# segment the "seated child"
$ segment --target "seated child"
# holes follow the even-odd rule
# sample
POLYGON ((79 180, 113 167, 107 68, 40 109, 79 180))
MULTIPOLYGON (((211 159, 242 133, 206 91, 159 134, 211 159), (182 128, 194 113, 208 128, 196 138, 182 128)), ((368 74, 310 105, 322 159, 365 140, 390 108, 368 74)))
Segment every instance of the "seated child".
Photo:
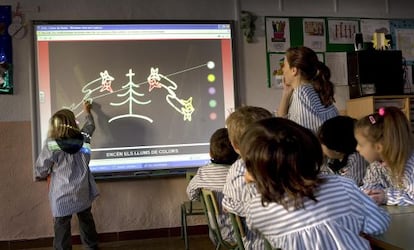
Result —
POLYGON ((269 242, 273 248, 302 250, 300 249, 371 249, 368 240, 361 236, 361 233, 370 234, 380 234, 386 231, 390 222, 389 214, 377 205, 355 185, 354 181, 338 175, 328 175, 320 174, 320 166, 323 160, 323 153, 319 142, 313 132, 287 119, 275 117, 259 121, 248 127, 240 142, 240 154, 246 165, 246 181, 255 183, 259 194, 249 202, 246 215, 246 221, 249 229, 260 232, 269 242))
MULTIPOLYGON (((254 184, 247 184, 244 178, 245 170, 245 165, 243 159, 238 159, 230 168, 223 190, 224 196, 222 204, 226 210, 241 217, 243 222, 246 215, 246 205, 250 199, 256 195, 257 191, 254 184)), ((240 143, 240 138, 250 124, 258 120, 272 117, 271 112, 261 107, 249 106, 244 106, 237 109, 228 116, 226 120, 226 125, 228 129, 231 143, 235 151, 239 153, 240 143)), ((245 228, 246 237, 242 240, 244 241, 245 249, 263 249, 264 245, 264 241, 260 235, 245 228)))
POLYGON ((413 140, 410 123, 402 111, 396 107, 380 108, 378 112, 364 117, 357 121, 355 128, 355 136, 358 142, 357 150, 367 161, 371 163, 364 178, 362 188, 377 204, 396 205, 414 205, 414 163, 413 140))
MULTIPOLYGON (((221 207, 222 191, 230 166, 238 159, 238 155, 234 150, 229 140, 227 128, 220 128, 214 132, 210 139, 210 149, 211 163, 205 166, 199 168, 195 176, 190 181, 187 187, 187 193, 190 200, 200 200, 201 189, 204 188, 217 192, 218 203, 221 207)), ((219 224, 221 228, 221 233, 224 240, 229 241, 236 241, 233 237, 234 233, 229 216, 225 213, 219 216, 219 224)))
POLYGON ((362 181, 364 177, 368 163, 356 150, 357 142, 354 136, 354 125, 357 120, 347 116, 336 116, 324 122, 319 129, 317 134, 322 147, 323 152, 326 157, 326 160, 321 168, 321 173, 332 174, 337 174, 353 179, 358 186, 362 185, 362 181))

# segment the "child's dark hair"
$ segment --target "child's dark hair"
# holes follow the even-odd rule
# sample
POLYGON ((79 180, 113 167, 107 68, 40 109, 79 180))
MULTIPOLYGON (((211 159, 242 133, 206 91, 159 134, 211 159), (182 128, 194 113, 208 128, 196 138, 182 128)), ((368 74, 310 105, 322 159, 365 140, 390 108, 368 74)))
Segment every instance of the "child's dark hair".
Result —
POLYGON ((312 49, 305 47, 291 47, 286 52, 286 58, 291 68, 292 67, 296 67, 300 71, 301 77, 305 80, 309 81, 313 86, 315 90, 318 94, 323 105, 326 107, 331 105, 335 102, 334 97, 334 86, 330 79, 331 75, 330 70, 324 63, 319 61, 317 55, 312 49))
POLYGON ((76 122, 76 119, 72 111, 71 111, 67 109, 62 109, 58 111, 50 118, 48 137, 52 139, 69 138, 75 138, 79 137, 80 133, 79 127, 78 126, 76 122))
POLYGON ((248 127, 245 133, 242 137, 240 147, 240 154, 245 162, 247 171, 251 174, 255 181, 258 189, 262 196, 262 204, 265 205, 270 202, 275 202, 282 205, 285 209, 296 208, 304 208, 304 198, 306 197, 317 202, 314 192, 323 180, 318 175, 323 159, 323 155, 320 143, 312 131, 303 127, 296 123, 287 119, 276 117, 256 121, 248 127))
POLYGON ((238 155, 233 148, 231 144, 228 136, 228 132, 227 128, 220 128, 214 132, 210 139, 210 151, 211 161, 212 163, 230 165, 234 163, 237 159, 238 155))
POLYGON ((347 155, 354 153, 356 150, 357 142, 354 136, 354 127, 356 119, 352 118, 348 116, 337 116, 327 120, 322 124, 317 133, 320 143, 324 145, 328 148, 347 155))
POLYGON ((402 176, 403 176, 406 163, 413 151, 413 140, 410 122, 402 111, 396 107, 383 107, 377 112, 366 116, 358 120, 355 125, 355 133, 358 133, 372 143, 379 143, 382 145, 381 158, 390 167, 393 177, 397 182, 401 181, 402 176))

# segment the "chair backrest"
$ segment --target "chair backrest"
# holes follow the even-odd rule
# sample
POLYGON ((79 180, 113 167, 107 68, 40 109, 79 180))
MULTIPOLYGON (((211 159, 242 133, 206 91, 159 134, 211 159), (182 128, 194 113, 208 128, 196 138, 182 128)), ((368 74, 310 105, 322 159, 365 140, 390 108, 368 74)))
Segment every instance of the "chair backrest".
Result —
POLYGON ((196 174, 196 172, 192 171, 187 171, 186 174, 186 178, 187 182, 191 182, 190 181, 196 174))
POLYGON ((245 231, 241 219, 238 215, 231 213, 229 213, 229 214, 232 224, 234 231, 234 235, 237 242, 238 248, 238 249, 243 250, 244 250, 243 236, 244 238, 245 236, 245 231))
POLYGON ((273 249, 270 243, 266 238, 264 241, 264 249, 267 250, 273 250, 273 249))
MULTIPOLYGON (((186 178, 188 184, 191 180, 196 174, 196 172, 192 171, 187 171, 186 174, 186 178)), ((193 210, 193 202, 195 201, 189 201, 189 205, 188 209, 190 210, 187 212, 191 214, 193 210)))
POLYGON ((228 242, 224 240, 221 234, 221 229, 219 223, 219 217, 221 213, 220 207, 217 201, 216 192, 203 188, 201 190, 202 196, 201 194, 202 203, 203 203, 208 224, 210 230, 213 234, 217 245, 216 249, 220 249, 220 245, 228 249, 239 249, 244 250, 244 248, 239 248, 238 244, 232 242, 228 242))
POLYGON ((208 220, 209 226, 213 231, 215 235, 217 230, 218 230, 221 239, 221 234, 219 230, 218 217, 220 213, 216 198, 212 190, 204 189, 204 188, 200 191, 202 191, 202 199, 205 206, 205 210, 208 220))

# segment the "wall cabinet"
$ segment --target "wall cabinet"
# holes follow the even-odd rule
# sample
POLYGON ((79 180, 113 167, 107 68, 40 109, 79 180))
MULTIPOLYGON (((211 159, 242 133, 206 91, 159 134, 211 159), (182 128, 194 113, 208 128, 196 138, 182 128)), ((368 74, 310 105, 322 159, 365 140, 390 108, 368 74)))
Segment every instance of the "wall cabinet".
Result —
POLYGON ((407 117, 410 122, 411 122, 411 126, 414 132, 414 95, 393 95, 389 96, 367 96, 354 99, 347 100, 347 109, 346 113, 350 116, 357 119, 362 118, 362 117, 378 111, 379 108, 384 107, 392 106, 399 107, 407 117))

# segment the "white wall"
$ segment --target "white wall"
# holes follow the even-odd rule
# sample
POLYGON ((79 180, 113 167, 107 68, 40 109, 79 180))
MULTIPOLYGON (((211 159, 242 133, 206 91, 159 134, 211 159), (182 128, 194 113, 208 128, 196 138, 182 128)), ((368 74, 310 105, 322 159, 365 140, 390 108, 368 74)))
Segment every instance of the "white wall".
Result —
MULTIPOLYGON (((240 80, 239 89, 240 103, 244 104, 262 106, 272 111, 276 108, 280 95, 280 90, 267 88, 266 58, 264 30, 264 16, 310 16, 384 18, 413 18, 414 1, 404 0, 318 0, 311 1, 305 0, 223 0, 196 1, 187 0, 171 1, 159 0, 147 1, 119 0, 115 2, 110 0, 91 0, 85 1, 79 0, 67 1, 57 0, 53 1, 43 0, 20 0, 22 10, 27 21, 34 20, 104 19, 229 19, 238 20, 239 10, 248 10, 259 16, 257 22, 256 41, 252 44, 245 43, 243 38, 239 38, 238 44, 239 51, 238 55, 240 80)), ((31 103, 29 90, 32 83, 31 33, 24 40, 13 40, 13 51, 15 94, 11 96, 3 95, 0 99, 0 121, 26 121, 31 120, 31 103), (14 112, 8 112, 9 108, 14 112)), ((345 102, 348 97, 345 86, 337 91, 337 104, 340 109, 345 109, 345 102)), ((5 0, 0 4, 16 6, 16 0, 5 0)))
MULTIPOLYGON (((190 19, 201 20, 205 19, 232 20, 236 19, 237 13, 235 7, 237 5, 235 0, 222 1, 220 0, 198 1, 185 0, 173 1, 156 0, 146 1, 124 0, 87 0, 89 1, 77 0, 66 1, 60 0, 5 0, 0 2, 1 5, 11 5, 14 11, 18 1, 19 2, 26 21, 30 24, 30 20, 98 20, 102 19, 107 20, 138 19, 190 19)), ((23 40, 13 40, 14 87, 14 96, 2 95, 0 98, 0 121, 27 121, 31 120, 31 110, 30 87, 32 84, 33 74, 31 53, 32 47, 32 34, 28 34, 23 40)))

